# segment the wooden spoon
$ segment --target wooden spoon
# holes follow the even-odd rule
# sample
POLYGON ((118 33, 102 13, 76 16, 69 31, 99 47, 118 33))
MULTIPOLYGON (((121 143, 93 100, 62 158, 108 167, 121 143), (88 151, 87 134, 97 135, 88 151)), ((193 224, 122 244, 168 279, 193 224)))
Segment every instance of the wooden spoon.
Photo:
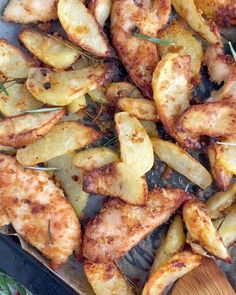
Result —
POLYGON ((171 295, 234 295, 236 294, 229 282, 226 278, 224 274, 218 267, 213 259, 206 258, 202 264, 198 267, 189 273, 178 280, 173 289, 171 295))

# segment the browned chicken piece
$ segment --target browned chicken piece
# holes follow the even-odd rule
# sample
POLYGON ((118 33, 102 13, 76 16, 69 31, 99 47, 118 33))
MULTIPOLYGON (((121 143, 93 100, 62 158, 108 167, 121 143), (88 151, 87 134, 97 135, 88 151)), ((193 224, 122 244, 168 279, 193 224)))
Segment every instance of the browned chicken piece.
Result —
POLYGON ((10 1, 5 9, 4 14, 4 19, 7 21, 11 21, 24 24, 39 22, 47 22, 51 20, 57 19, 57 4, 58 0, 10 0, 10 1))
POLYGON ((140 0, 136 1, 130 0, 114 0, 111 11, 111 26, 112 40, 120 58, 133 81, 142 91, 144 95, 151 98, 152 96, 152 89, 151 84, 153 72, 159 59, 157 51, 156 44, 147 41, 134 36, 134 31, 142 33, 152 37, 156 37, 158 30, 162 28, 163 25, 167 23, 171 8, 171 0, 157 0, 153 1, 147 0, 140 0))
POLYGON ((57 187, 46 172, 25 169, 17 163, 14 157, 7 155, 0 154, 0 187, 1 203, 8 216, 9 220, 17 233, 27 242, 34 246, 45 256, 50 260, 53 268, 56 269, 66 262, 69 256, 80 247, 81 234, 80 229, 80 225, 76 215, 68 201, 64 197, 62 190, 57 187))
POLYGON ((3 206, 2 205, 1 203, 0 206, 0 227, 10 224, 10 221, 3 206))
POLYGON ((131 205, 117 199, 109 200, 105 205, 104 209, 93 219, 86 225, 83 240, 83 255, 92 262, 104 262, 117 259, 123 255, 142 240, 146 236, 157 227, 167 221, 170 217, 177 209, 185 201, 191 196, 180 189, 156 189, 149 193, 148 200, 145 206, 140 207, 131 205))
POLYGON ((205 54, 204 60, 206 65, 207 65, 211 80, 219 84, 224 81, 226 81, 235 65, 235 63, 231 55, 225 55, 223 51, 223 49, 219 43, 217 43, 208 48, 205 54))

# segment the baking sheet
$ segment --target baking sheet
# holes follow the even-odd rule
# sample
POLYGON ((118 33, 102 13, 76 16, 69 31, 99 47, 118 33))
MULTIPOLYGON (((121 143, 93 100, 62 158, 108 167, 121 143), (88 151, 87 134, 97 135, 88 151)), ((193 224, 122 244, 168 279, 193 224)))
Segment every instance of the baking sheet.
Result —
MULTIPOLYGON (((134 286, 139 294, 146 279, 156 251, 159 246, 161 238, 167 227, 166 224, 153 231, 148 237, 131 250, 122 258, 117 262, 119 266, 134 286)), ((195 185, 191 184, 186 178, 177 173, 173 173, 171 178, 167 180, 162 179, 163 174, 167 166, 156 159, 154 167, 147 176, 149 188, 153 188, 157 186, 164 186, 169 185, 181 188, 193 193, 203 200, 209 198, 217 189, 213 183, 213 186, 204 191, 195 185)), ((81 264, 71 257, 68 262, 57 272, 51 271, 74 289, 81 295, 90 295, 94 294, 85 277, 81 264)), ((0 37, 8 40, 17 45, 17 36, 21 26, 10 23, 6 23, 0 20, 0 37)), ((236 246, 230 250, 233 260, 233 264, 228 264, 221 262, 217 262, 223 270, 236 291, 236 246)), ((97 196, 90 196, 85 212, 83 224, 100 209, 104 198, 97 196)), ((203 99, 208 97, 209 93, 216 86, 211 83, 205 83, 204 77, 207 73, 203 71, 203 82, 198 88, 196 94, 203 99)), ((50 269, 49 265, 39 252, 19 238, 22 248, 35 257, 43 264, 50 269)), ((209 166, 208 161, 202 153, 193 154, 202 163, 206 166, 209 166)), ((16 235, 11 227, 3 227, 0 231, 6 235, 16 235)), ((233 41, 236 41, 235 31, 233 30, 224 32, 225 36, 233 41)), ((2 16, 2 11, 9 0, 0 0, 0 13, 2 16)), ((160 133, 165 136, 161 126, 159 126, 160 133)))

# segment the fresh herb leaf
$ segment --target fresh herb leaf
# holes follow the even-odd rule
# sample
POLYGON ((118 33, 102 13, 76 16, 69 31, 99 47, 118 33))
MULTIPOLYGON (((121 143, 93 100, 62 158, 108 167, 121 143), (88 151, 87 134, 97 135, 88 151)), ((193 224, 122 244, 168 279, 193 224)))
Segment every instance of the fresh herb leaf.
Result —
POLYGON ((111 144, 116 144, 119 140, 117 136, 116 136, 112 138, 102 145, 104 146, 113 145, 111 144))
POLYGON ((145 35, 137 32, 132 33, 135 34, 133 35, 141 39, 146 40, 150 42, 155 43, 161 45, 171 45, 175 43, 175 42, 170 41, 166 40, 164 40, 148 36, 149 35, 145 35))
POLYGON ((9 94, 6 88, 3 83, 0 82, 0 94, 2 92, 7 96, 9 96, 9 94))
POLYGON ((23 112, 25 113, 36 113, 49 112, 62 110, 62 107, 53 107, 49 108, 43 108, 31 110, 27 110, 23 112))
POLYGON ((40 171, 52 171, 59 170, 59 168, 53 167, 46 167, 32 166, 23 166, 23 168, 28 169, 40 171))
POLYGON ((221 142, 217 141, 216 143, 219 145, 223 145, 228 146, 236 147, 236 142, 221 142))
POLYGON ((230 49, 235 61, 236 61, 236 52, 231 42, 228 42, 229 44, 230 49))

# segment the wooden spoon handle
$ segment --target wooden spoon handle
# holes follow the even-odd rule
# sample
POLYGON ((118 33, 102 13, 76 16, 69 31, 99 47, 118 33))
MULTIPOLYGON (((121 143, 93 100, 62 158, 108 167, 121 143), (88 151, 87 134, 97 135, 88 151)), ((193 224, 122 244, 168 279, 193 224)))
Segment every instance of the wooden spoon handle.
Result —
POLYGON ((229 282, 222 271, 218 267, 213 259, 206 258, 202 264, 198 267, 177 281, 172 291, 171 295, 234 295, 236 294, 229 282))

